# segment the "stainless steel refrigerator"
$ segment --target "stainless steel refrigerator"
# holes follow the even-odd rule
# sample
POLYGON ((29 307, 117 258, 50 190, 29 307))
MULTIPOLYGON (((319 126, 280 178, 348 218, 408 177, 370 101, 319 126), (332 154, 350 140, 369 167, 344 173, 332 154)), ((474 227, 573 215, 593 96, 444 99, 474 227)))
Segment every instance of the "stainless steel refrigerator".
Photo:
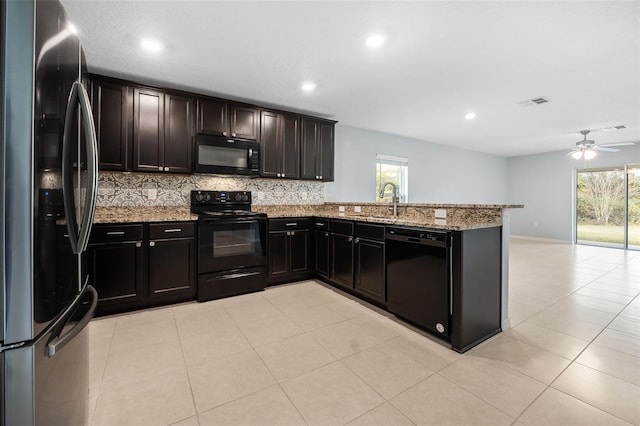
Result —
POLYGON ((0 4, 1 67, 0 162, 0 293, 0 422, 1 426, 26 425, 81 425, 86 423, 88 410, 88 332, 85 327, 96 312, 97 295, 83 269, 83 253, 87 245, 95 210, 97 183, 97 150, 94 126, 88 98, 82 82, 86 71, 81 47, 73 26, 68 22, 62 5, 58 1, 4 0, 0 4))

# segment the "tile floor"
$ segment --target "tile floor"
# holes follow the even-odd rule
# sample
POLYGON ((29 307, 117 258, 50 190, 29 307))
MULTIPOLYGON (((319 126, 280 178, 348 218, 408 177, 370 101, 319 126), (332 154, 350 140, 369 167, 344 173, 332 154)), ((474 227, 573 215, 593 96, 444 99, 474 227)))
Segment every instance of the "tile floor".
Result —
POLYGON ((154 425, 428 425, 640 425, 640 252, 512 239, 510 269, 510 317, 514 327, 462 355, 331 289, 313 281, 270 288, 262 292, 200 304, 190 303, 95 320, 90 325, 91 347, 91 417, 93 426, 154 425))

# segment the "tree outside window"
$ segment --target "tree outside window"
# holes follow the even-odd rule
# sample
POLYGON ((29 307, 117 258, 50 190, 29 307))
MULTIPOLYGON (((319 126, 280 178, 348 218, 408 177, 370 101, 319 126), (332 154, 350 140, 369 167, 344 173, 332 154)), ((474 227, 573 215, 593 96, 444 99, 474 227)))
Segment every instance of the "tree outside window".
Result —
POLYGON ((408 203, 408 158, 380 154, 376 154, 376 193, 375 202, 387 203, 391 200, 392 192, 390 185, 385 190, 384 198, 379 197, 382 183, 390 182, 394 183, 397 187, 400 202, 408 203))

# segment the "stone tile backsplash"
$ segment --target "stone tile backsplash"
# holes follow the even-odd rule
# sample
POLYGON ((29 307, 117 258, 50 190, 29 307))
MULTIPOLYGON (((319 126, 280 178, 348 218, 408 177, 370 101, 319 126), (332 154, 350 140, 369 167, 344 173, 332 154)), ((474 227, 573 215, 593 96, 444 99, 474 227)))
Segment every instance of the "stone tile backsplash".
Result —
POLYGON ((142 174, 137 173, 100 172, 97 205, 101 207, 162 206, 188 206, 190 202, 190 191, 194 189, 207 190, 235 190, 252 191, 253 205, 308 205, 324 203, 323 183, 319 182, 253 178, 241 176, 185 175, 142 174))

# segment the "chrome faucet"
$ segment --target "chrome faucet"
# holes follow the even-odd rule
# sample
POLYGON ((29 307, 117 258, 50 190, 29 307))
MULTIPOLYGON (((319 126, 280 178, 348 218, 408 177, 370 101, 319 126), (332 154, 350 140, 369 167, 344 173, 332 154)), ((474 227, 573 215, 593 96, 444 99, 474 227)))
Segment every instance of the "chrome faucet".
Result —
POLYGON ((398 215, 398 208, 397 210, 399 198, 397 191, 397 185, 392 182, 386 182, 381 185, 379 195, 380 199, 384 197, 384 192, 387 186, 390 185, 392 186, 392 206, 393 216, 395 219, 398 215))

